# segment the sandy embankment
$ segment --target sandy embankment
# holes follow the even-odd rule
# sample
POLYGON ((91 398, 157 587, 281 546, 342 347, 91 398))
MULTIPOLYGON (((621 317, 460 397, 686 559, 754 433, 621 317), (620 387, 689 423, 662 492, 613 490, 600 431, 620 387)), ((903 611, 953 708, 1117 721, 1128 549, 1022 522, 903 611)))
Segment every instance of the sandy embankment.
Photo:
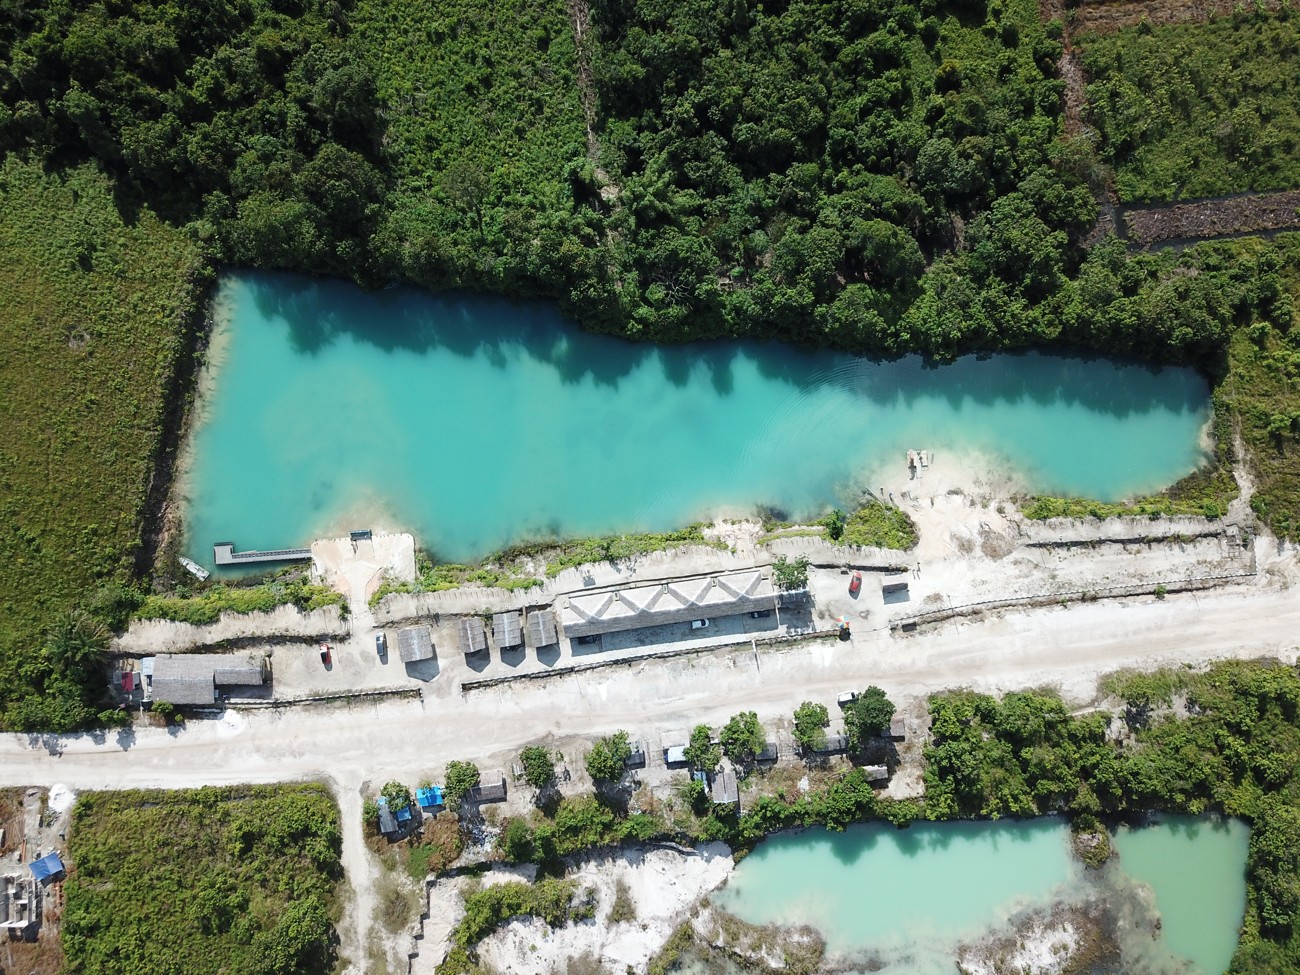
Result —
MULTIPOLYGON (((727 846, 716 842, 691 850, 672 847, 631 847, 580 860, 565 876, 595 893, 596 913, 593 919, 553 929, 536 918, 515 919, 479 944, 479 959, 489 970, 514 975, 564 975, 575 959, 590 958, 605 971, 641 971, 703 898, 726 881, 736 865, 727 846), (611 923, 610 916, 621 888, 631 905, 631 919, 611 923)), ((448 938, 463 912, 462 879, 437 883, 431 890, 422 953, 412 962, 412 974, 431 973, 445 955, 448 938)), ((517 870, 496 868, 482 879, 486 883, 523 879, 517 870)))

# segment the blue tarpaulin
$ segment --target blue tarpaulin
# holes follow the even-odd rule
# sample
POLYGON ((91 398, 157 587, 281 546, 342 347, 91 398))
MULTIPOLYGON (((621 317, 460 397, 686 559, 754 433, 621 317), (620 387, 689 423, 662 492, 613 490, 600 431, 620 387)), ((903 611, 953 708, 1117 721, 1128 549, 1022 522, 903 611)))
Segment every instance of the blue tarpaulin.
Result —
POLYGON ((57 854, 52 852, 29 864, 29 868, 37 881, 43 881, 64 871, 64 865, 57 854))
POLYGON ((409 822, 412 818, 412 811, 408 804, 395 811, 395 817, 398 822, 401 823, 409 822))
POLYGON ((417 801, 421 808, 428 809, 444 805, 444 801, 442 789, 436 786, 429 787, 418 789, 416 795, 417 801))

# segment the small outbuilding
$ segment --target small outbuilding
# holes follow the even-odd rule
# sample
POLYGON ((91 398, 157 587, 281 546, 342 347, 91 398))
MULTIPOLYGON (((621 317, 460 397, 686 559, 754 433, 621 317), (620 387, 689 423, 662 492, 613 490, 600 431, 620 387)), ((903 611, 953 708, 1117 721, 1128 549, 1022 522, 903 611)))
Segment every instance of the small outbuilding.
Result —
POLYGON ((497 802, 504 801, 507 797, 507 788, 505 775, 502 770, 497 769, 482 773, 479 784, 470 791, 470 797, 476 802, 497 802))
POLYGON ((396 819, 388 806, 386 801, 381 798, 379 802, 379 814, 378 818, 379 832, 386 837, 390 837, 398 833, 399 829, 396 819))
POLYGON ((522 622, 521 612, 516 611, 511 611, 493 614, 493 633, 496 644, 500 648, 513 648, 523 645, 522 622))
POLYGON ((848 748, 848 740, 845 735, 837 734, 829 734, 822 745, 813 748, 812 750, 815 754, 822 755, 841 754, 847 752, 848 748))
POLYGON ((429 786, 417 789, 416 794, 416 801, 422 810, 433 810, 446 805, 442 789, 436 786, 429 786))
POLYGON ((458 632, 462 650, 465 655, 469 655, 487 650, 487 642, 486 631, 482 619, 475 616, 461 618, 458 627, 458 632))
POLYGON ((765 741, 763 748, 755 756, 755 763, 773 763, 777 761, 779 757, 779 749, 777 741, 773 740, 765 741))
POLYGON ((396 632, 399 657, 402 661, 408 663, 431 659, 435 653, 431 629, 426 625, 419 625, 404 628, 396 632))
POLYGON ((647 760, 644 743, 639 741, 630 743, 631 752, 624 761, 624 767, 627 769, 636 769, 645 768, 647 760))
POLYGON ((686 753, 687 745, 674 745, 664 748, 663 753, 665 765, 670 767, 683 765, 687 763, 686 753))
POLYGON ((882 576, 881 587, 882 594, 895 596, 895 598, 901 596, 906 597, 909 592, 909 580, 907 576, 902 574, 896 575, 882 576))
POLYGON ((65 866, 56 852, 51 852, 28 864, 33 877, 37 882, 44 883, 50 880, 59 878, 65 873, 65 866))
POLYGON ((903 716, 895 714, 891 720, 888 734, 889 738, 895 741, 903 741, 906 737, 906 732, 905 721, 903 716))
POLYGON ((535 647, 543 647, 558 644, 558 631, 555 614, 552 610, 534 610, 529 613, 527 619, 527 627, 528 641, 535 647))
POLYGON ((739 793, 736 773, 732 769, 727 769, 714 775, 712 780, 710 793, 712 802, 716 804, 739 805, 739 793))
POLYGON ((863 774, 868 782, 877 782, 889 779, 889 771, 887 765, 866 765, 861 767, 863 774))

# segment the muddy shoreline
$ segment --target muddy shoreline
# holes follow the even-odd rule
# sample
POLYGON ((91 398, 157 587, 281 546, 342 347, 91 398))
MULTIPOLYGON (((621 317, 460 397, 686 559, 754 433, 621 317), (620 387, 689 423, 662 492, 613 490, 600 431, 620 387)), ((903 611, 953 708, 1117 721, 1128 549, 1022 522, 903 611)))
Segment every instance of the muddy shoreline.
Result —
POLYGON ((190 282, 188 307, 183 314, 181 346, 176 355, 163 402, 163 425, 151 462, 152 476, 140 512, 140 537, 133 559, 136 578, 146 578, 156 574, 166 577, 169 573, 161 561, 180 527, 180 514, 176 507, 173 491, 178 459, 190 430, 198 382, 204 366, 213 324, 211 309, 219 278, 216 267, 206 262, 195 270, 190 282))

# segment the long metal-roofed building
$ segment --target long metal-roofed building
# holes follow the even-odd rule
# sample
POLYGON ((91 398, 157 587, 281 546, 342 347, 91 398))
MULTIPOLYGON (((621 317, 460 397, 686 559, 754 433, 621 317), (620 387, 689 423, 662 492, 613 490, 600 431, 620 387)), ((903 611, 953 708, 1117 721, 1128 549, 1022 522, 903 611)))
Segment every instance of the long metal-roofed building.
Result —
POLYGON ((524 642, 521 621, 521 613, 517 611, 510 611, 493 614, 493 633, 496 644, 500 648, 510 648, 521 646, 524 642))
POLYGON ((595 593, 577 593, 568 597, 562 616, 563 631, 570 638, 599 635, 617 631, 762 611, 772 611, 777 603, 772 580, 757 569, 732 573, 681 580, 595 593))
POLYGON ((415 662, 432 658, 435 652, 430 628, 426 625, 420 625, 403 628, 397 632, 397 639, 399 658, 404 662, 415 662))
POLYGON ((177 705, 202 706, 216 702, 217 688, 227 686, 259 686, 265 683, 266 676, 263 662, 246 655, 228 654, 158 654, 153 659, 149 695, 152 700, 164 701, 177 705))
POLYGON ((558 644, 558 633, 555 614, 550 610, 534 610, 529 613, 527 619, 527 634, 529 643, 535 647, 543 647, 558 644))
POLYGON ((457 629, 462 650, 465 655, 487 650, 487 639, 483 620, 475 616, 462 618, 459 623, 457 629))

